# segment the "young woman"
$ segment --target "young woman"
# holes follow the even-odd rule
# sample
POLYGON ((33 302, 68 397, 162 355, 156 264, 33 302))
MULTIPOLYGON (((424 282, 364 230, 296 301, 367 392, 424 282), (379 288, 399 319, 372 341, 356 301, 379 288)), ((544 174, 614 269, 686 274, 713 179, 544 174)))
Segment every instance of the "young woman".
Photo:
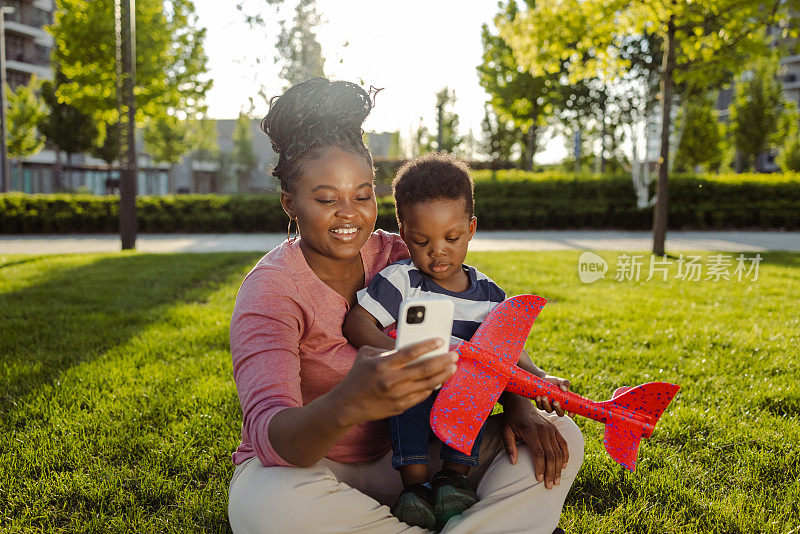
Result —
MULTIPOLYGON (((274 102, 262 124, 280 158, 273 174, 281 181, 281 204, 300 234, 265 255, 245 278, 238 293, 230 330, 234 374, 243 414, 242 441, 232 458, 236 466, 229 489, 229 519, 235 533, 372 532, 377 533, 426 532, 398 521, 387 508, 403 489, 391 466, 391 453, 385 420, 425 400, 436 386, 454 373, 457 355, 453 352, 418 363, 405 364, 433 348, 432 341, 381 356, 382 350, 367 347, 357 350, 346 342, 340 329, 355 296, 379 270, 409 254, 399 236, 373 230, 377 212, 371 155, 363 143, 361 126, 372 107, 371 96, 357 85, 316 78, 294 86, 274 102)), ((549 416, 537 411, 529 400, 507 394, 503 395, 504 415, 489 419, 481 447, 478 466, 469 477, 481 501, 445 525, 443 533, 539 532, 550 534, 558 524, 562 504, 583 460, 582 434, 569 418, 549 416), (517 439, 527 444, 518 450, 517 439)))

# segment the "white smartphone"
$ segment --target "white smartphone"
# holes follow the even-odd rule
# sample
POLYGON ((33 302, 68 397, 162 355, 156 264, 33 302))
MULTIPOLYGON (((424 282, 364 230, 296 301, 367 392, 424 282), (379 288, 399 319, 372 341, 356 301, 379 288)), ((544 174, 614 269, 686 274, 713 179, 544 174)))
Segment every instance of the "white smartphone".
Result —
POLYGON ((438 348, 424 354, 416 359, 424 359, 446 353, 449 349, 454 312, 454 306, 452 300, 432 298, 434 299, 414 299, 404 300, 401 304, 398 317, 396 347, 398 349, 426 340, 437 338, 442 339, 442 345, 438 348))

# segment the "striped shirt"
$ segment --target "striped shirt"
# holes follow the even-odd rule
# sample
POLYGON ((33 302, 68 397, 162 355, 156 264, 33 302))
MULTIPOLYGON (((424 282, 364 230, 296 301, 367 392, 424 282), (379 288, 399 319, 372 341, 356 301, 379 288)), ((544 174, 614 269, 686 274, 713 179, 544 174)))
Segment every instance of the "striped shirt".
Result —
POLYGON ((469 287, 464 292, 453 292, 442 287, 419 270, 409 258, 389 265, 374 277, 368 286, 357 293, 358 303, 378 321, 383 328, 397 322, 400 305, 403 300, 447 296, 454 302, 454 316, 452 336, 468 341, 491 310, 506 298, 505 292, 487 276, 470 266, 462 265, 469 278, 469 287))

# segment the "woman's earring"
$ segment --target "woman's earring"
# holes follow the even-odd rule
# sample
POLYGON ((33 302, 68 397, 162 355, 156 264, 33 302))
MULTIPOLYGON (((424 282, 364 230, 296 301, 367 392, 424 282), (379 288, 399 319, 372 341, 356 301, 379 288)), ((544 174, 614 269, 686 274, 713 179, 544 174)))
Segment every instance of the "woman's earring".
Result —
POLYGON ((287 241, 292 242, 298 237, 299 233, 299 228, 296 224, 296 229, 295 236, 291 238, 291 228, 293 220, 296 223, 296 218, 290 216, 289 219, 289 223, 287 229, 287 241))

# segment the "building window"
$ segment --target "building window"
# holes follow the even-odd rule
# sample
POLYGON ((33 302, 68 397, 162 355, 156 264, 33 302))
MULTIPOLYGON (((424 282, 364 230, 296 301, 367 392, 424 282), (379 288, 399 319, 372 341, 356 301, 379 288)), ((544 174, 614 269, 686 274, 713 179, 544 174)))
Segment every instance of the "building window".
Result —
POLYGON ((38 8, 34 8, 33 13, 32 21, 34 26, 41 27, 52 24, 53 20, 52 13, 38 8))
POLYGON ((24 23, 23 18, 23 11, 22 4, 20 0, 6 0, 4 3, 5 6, 10 7, 14 9, 13 13, 7 13, 5 16, 5 20, 20 23, 24 23))
POLYGON ((21 85, 26 85, 30 82, 31 74, 14 70, 7 70, 6 76, 7 82, 11 89, 15 89, 21 85))
POLYGON ((25 57, 24 50, 25 40, 20 36, 8 33, 10 34, 6 34, 6 59, 9 60, 23 62, 25 57))
POLYGON ((34 56, 33 63, 44 66, 50 66, 50 58, 51 48, 41 45, 35 44, 35 52, 34 56))

